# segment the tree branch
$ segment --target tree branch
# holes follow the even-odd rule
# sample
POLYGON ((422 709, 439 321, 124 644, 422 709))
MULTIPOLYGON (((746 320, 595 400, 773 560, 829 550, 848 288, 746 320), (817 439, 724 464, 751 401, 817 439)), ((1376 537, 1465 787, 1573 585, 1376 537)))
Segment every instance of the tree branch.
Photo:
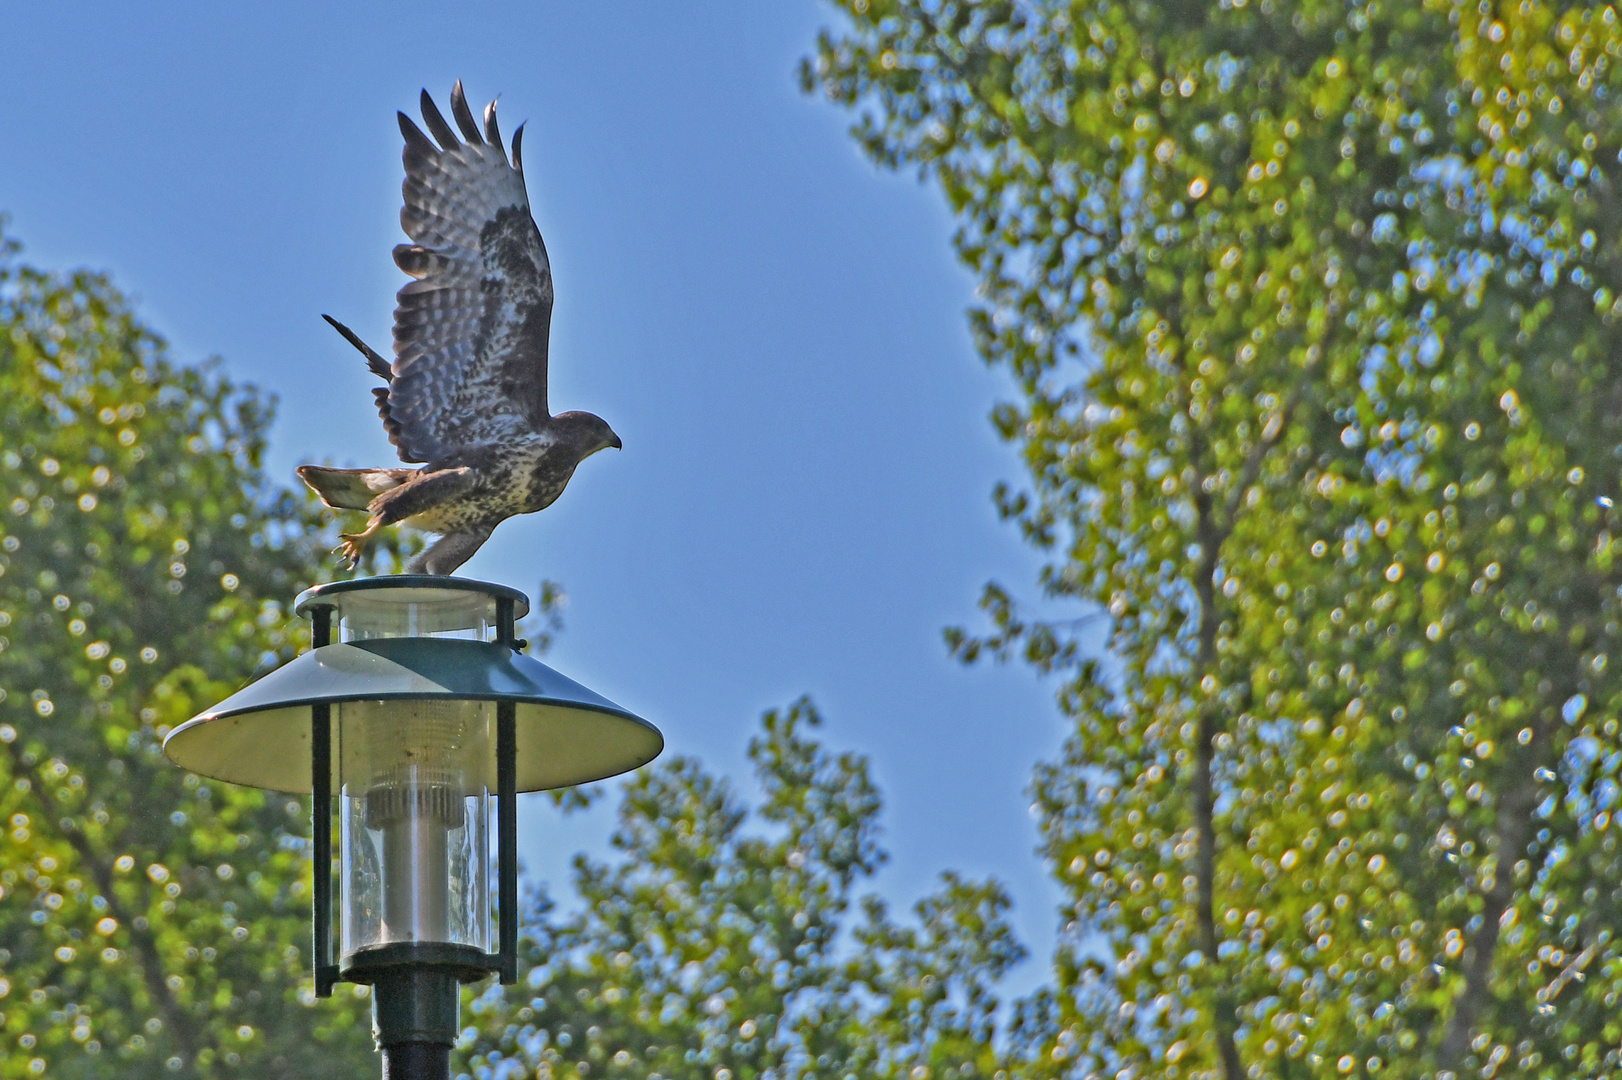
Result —
POLYGON ((1230 492, 1224 508, 1225 529, 1222 541, 1232 532, 1242 499, 1251 486, 1256 483, 1267 452, 1273 447, 1288 429, 1294 412, 1304 395, 1308 380, 1303 370, 1282 408, 1267 422, 1260 437, 1253 446, 1237 482, 1230 492))
POLYGON ((1539 721, 1533 725, 1533 739, 1510 767, 1509 792, 1499 800, 1495 825, 1496 843, 1488 885, 1482 891, 1481 925, 1471 941, 1465 969, 1465 982, 1455 1000, 1453 1012, 1445 1027, 1436 1053, 1439 1069, 1458 1071, 1489 993, 1492 970, 1503 916, 1515 900, 1514 865, 1524 856, 1532 834, 1532 815, 1537 799, 1535 771, 1550 738, 1547 724, 1539 721))
MULTIPOLYGON (((1218 670, 1217 637, 1220 625, 1214 579, 1222 547, 1235 528, 1244 494, 1256 481, 1267 453, 1283 436, 1306 388, 1307 374, 1302 372, 1282 409, 1271 418, 1253 446, 1237 481, 1224 503, 1220 522, 1212 494, 1206 488, 1200 464, 1206 450, 1202 429, 1196 424, 1190 425, 1190 459, 1194 477, 1193 492, 1196 514, 1196 535, 1200 548, 1194 584, 1200 608, 1197 636, 1196 669, 1201 678, 1218 670)), ((1215 964, 1219 942, 1214 910, 1216 842, 1214 780, 1214 744, 1220 725, 1214 695, 1207 697, 1199 712, 1195 772, 1192 782, 1198 840, 1196 861, 1197 901, 1200 947, 1207 963, 1215 964)), ((1225 1080, 1242 1080, 1244 1072, 1237 1046, 1238 1019, 1231 988, 1220 984, 1215 989, 1214 1015, 1225 1080)))
MULTIPOLYGON (((1219 722, 1213 696, 1207 698, 1199 710, 1195 773, 1192 782, 1198 841, 1196 858, 1197 908, 1200 946, 1206 964, 1215 964, 1218 954, 1218 933, 1214 912, 1214 887, 1216 837, 1214 821, 1214 743, 1219 722)), ((1217 667, 1216 637, 1219 626, 1214 578, 1219 552, 1226 535, 1214 520, 1215 510, 1210 492, 1206 492, 1198 463, 1204 448, 1198 427, 1191 428, 1190 445, 1195 481, 1196 533, 1201 548, 1194 583, 1200 607, 1196 667, 1202 678, 1217 667)), ((1244 1072, 1236 1044, 1237 1016, 1229 989, 1219 984, 1215 989, 1213 1013, 1225 1080, 1243 1080, 1244 1072)))

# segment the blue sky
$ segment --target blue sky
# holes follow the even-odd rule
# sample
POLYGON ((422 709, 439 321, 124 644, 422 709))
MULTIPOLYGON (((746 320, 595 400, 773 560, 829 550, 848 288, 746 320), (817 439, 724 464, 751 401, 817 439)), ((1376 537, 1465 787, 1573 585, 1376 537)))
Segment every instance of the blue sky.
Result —
MULTIPOLYGON (((442 103, 457 76, 479 106, 499 93, 504 131, 525 120, 529 192, 556 274, 551 393, 553 409, 586 408, 610 420, 626 447, 589 460, 553 509, 504 524, 463 573, 534 591, 543 576, 567 587, 566 632, 548 662, 660 725, 669 745, 745 782, 743 750, 761 711, 809 692, 826 713, 829 745, 867 752, 886 795, 886 843, 893 856, 877 887, 897 905, 911 904, 944 868, 1001 877, 1016 894, 1018 928, 1037 956, 1014 981, 1022 989, 1041 979, 1059 896, 1036 861, 1026 788, 1033 763, 1056 752, 1063 729, 1048 688, 1023 669, 961 669, 946 658, 940 628, 975 621, 979 587, 993 577, 1029 593, 1036 562, 991 510, 989 488, 1019 470, 984 418, 1005 385, 974 356, 963 318, 974 284, 950 253, 951 217, 931 187, 872 168, 846 134, 848 115, 798 91, 795 66, 834 11, 815 3, 326 3, 134 5, 62 1, 9 7, 0 130, 0 205, 36 265, 109 269, 183 362, 221 355, 229 372, 280 397, 269 468, 285 480, 305 460, 384 465, 393 457, 372 409, 365 363, 319 320, 327 311, 386 350, 397 272, 400 142, 394 119, 426 85, 442 103)), ((558 889, 571 851, 599 847, 611 824, 602 811, 561 822, 537 800, 524 813, 526 860, 558 889)))

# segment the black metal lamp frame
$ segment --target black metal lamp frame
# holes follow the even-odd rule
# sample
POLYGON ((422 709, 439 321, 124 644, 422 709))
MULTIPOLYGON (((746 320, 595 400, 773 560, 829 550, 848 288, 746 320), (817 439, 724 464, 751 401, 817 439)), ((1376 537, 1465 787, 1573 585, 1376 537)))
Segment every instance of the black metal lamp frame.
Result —
MULTIPOLYGON (((316 995, 328 998, 339 981, 373 985, 376 1040, 384 1054, 383 1080, 412 1080, 448 1077, 448 1053, 458 1034, 458 985, 496 973, 504 986, 518 982, 518 910, 516 826, 516 705, 512 700, 496 701, 496 746, 498 813, 498 952, 493 955, 471 946, 442 943, 397 943, 369 949, 340 965, 334 955, 332 926, 334 909, 331 781, 332 743, 330 703, 318 702, 311 705, 312 783, 312 830, 314 846, 313 947, 316 995)), ((496 598, 497 643, 517 651, 514 600, 508 596, 496 598)), ((313 647, 332 644, 332 606, 311 605, 313 647)))

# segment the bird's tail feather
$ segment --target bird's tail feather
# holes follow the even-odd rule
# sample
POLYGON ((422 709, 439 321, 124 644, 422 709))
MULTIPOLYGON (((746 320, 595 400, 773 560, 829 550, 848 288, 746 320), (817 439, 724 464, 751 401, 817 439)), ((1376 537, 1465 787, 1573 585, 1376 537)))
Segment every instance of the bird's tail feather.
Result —
POLYGON ((326 321, 366 358, 369 367, 372 372, 386 381, 392 382, 393 375, 390 363, 358 337, 350 328, 328 315, 323 314, 322 318, 326 321))
POLYGON ((403 484, 416 475, 418 470, 401 468, 343 469, 307 465, 297 468, 298 477, 317 493, 326 505, 337 509, 366 510, 374 498, 403 484))

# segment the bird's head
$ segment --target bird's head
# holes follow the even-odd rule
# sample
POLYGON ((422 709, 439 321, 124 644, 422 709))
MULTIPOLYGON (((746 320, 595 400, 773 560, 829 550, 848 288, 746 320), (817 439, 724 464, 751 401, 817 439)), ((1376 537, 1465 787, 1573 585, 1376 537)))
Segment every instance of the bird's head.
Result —
POLYGON ((567 441, 578 449, 581 459, 605 448, 622 449, 622 442, 605 420, 591 413, 575 411, 562 413, 553 418, 558 429, 567 441))

